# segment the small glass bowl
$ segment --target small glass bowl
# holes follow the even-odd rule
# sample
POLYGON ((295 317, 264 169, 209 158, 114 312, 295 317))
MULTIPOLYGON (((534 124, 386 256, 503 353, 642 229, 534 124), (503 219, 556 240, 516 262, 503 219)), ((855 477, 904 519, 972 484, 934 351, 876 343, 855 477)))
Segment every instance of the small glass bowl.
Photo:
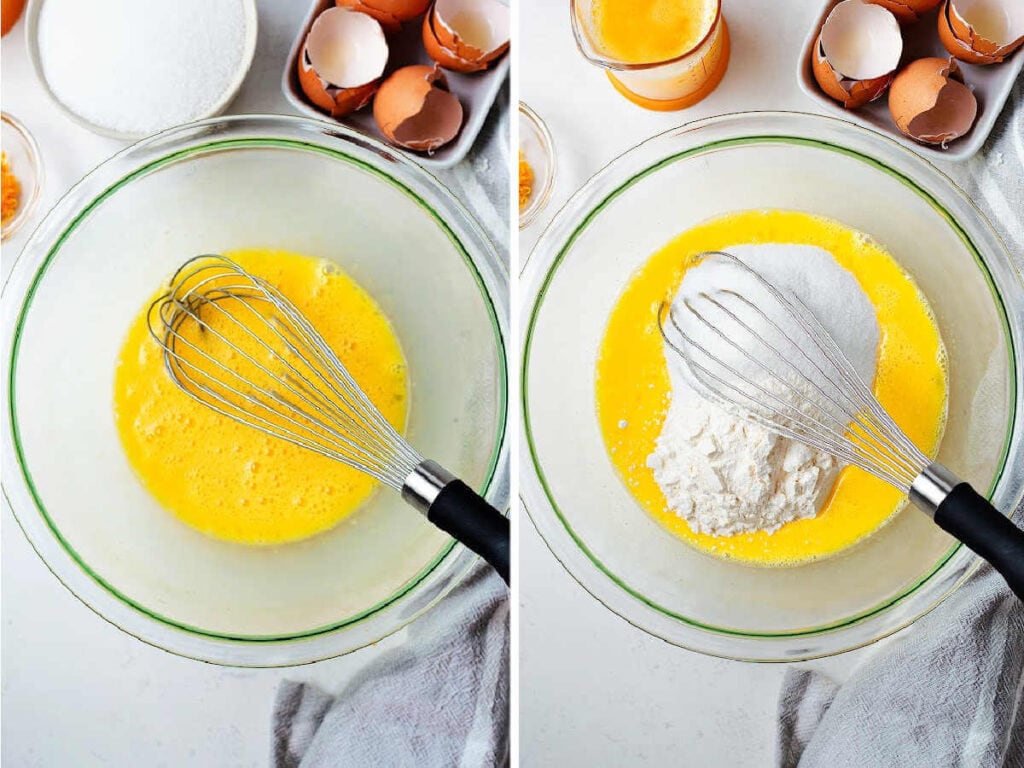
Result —
POLYGON ((521 208, 519 214, 519 226, 521 230, 530 225, 547 203, 553 189, 556 169, 553 140, 545 122, 527 105, 520 100, 519 109, 520 150, 533 171, 534 175, 533 189, 525 207, 521 208))
POLYGON ((11 219, 0 228, 0 239, 5 240, 14 235, 32 215, 37 204, 43 181, 43 168, 39 149, 33 137, 22 123, 5 111, 0 116, 2 120, 2 137, 0 145, 6 155, 11 170, 20 184, 20 195, 17 209, 11 219))

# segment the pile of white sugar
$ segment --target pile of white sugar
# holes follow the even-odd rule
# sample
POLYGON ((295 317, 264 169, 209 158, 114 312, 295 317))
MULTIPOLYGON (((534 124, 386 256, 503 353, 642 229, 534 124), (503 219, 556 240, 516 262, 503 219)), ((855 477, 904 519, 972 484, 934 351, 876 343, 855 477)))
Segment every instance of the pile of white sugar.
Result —
POLYGON ((139 135, 151 133, 197 118, 211 111, 227 92, 242 65, 246 36, 246 20, 242 0, 46 0, 40 8, 38 38, 42 74, 56 98, 73 112, 94 124, 116 132, 139 135))
MULTIPOLYGON (((672 385, 671 403, 655 448, 647 462, 672 511, 687 521, 693 531, 722 536, 759 531, 773 532, 792 520, 816 516, 840 469, 834 457, 778 435, 758 425, 737 418, 701 398, 684 380, 682 359, 666 345, 665 353, 672 385)), ((874 307, 852 274, 838 264, 829 252, 812 246, 784 244, 738 245, 726 249, 777 287, 797 295, 834 338, 865 382, 873 382, 877 360, 879 329, 874 307)), ((705 260, 687 271, 674 301, 698 291, 728 288, 749 296, 754 292, 753 278, 722 260, 705 260)), ((731 351, 724 340, 713 337, 708 340, 714 354, 727 359, 731 351)))

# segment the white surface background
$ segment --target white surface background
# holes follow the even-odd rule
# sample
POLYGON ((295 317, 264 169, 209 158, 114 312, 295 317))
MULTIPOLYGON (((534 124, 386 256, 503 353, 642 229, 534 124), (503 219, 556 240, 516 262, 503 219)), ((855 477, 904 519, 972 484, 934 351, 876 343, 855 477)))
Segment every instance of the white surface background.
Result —
MULTIPOLYGON (((3 764, 13 766, 259 766, 268 764, 271 704, 279 679, 309 679, 336 691, 361 667, 403 639, 402 634, 345 658, 291 670, 261 671, 223 669, 177 658, 137 642, 98 618, 65 590, 38 560, 6 508, 2 519, 3 605, 3 764)), ((521 526, 521 764, 525 766, 704 765, 761 766, 771 763, 775 701, 784 667, 748 665, 706 658, 674 648, 630 626, 590 598, 555 561, 525 516, 521 526)), ((558 147, 558 178, 551 203, 520 241, 523 259, 551 215, 588 176, 642 139, 688 120, 725 112, 762 108, 813 110, 814 104, 799 93, 793 76, 801 42, 820 5, 816 0, 725 0, 734 49, 728 74, 717 90, 702 103, 682 113, 651 114, 629 104, 613 91, 602 73, 581 60, 572 41, 566 0, 520 0, 519 66, 521 95, 548 123, 558 147)), ((71 183, 122 146, 79 129, 56 110, 38 89, 25 54, 21 22, 2 42, 3 106, 25 122, 44 149, 47 177, 39 210, 46 210, 71 183)), ((254 66, 231 112, 289 111, 279 91, 280 68, 306 6, 304 2, 261 0, 259 40, 254 66)), ((870 649, 812 665, 841 680, 870 649)), ((3 246, 4 276, 28 235, 27 230, 3 246)))
MULTIPOLYGON (((549 765, 753 766, 773 765, 775 706, 786 666, 747 664, 716 659, 680 650, 629 625, 591 598, 558 564, 523 511, 520 526, 520 765, 530 768, 549 765)), ((821 111, 798 89, 795 74, 803 40, 821 10, 822 0, 724 0, 723 7, 731 32, 732 54, 728 72, 719 87, 704 101, 682 112, 658 113, 637 108, 615 92, 602 71, 588 64, 577 52, 572 35, 567 1, 520 0, 519 95, 547 124, 556 144, 557 170, 555 188, 549 205, 520 237, 520 261, 524 263, 541 232, 558 209, 583 182, 614 158, 644 139, 687 121, 724 113, 762 109, 821 111)), ((876 649, 870 648, 807 664, 841 681, 876 649)))
MULTIPOLYGON (((264 766, 270 763, 271 709, 279 680, 311 680, 329 692, 340 691, 359 669, 406 639, 403 631, 374 646, 339 659, 287 670, 232 670, 182 659, 138 642, 96 616, 59 584, 31 549, 5 502, 2 517, 2 763, 13 767, 172 766, 264 766)), ((67 119, 41 92, 25 51, 23 19, 2 41, 3 108, 23 121, 43 149, 46 179, 36 216, 2 248, 3 279, 40 217, 80 177, 126 144, 95 136, 67 119)), ((308 7, 308 0, 259 0, 259 36, 253 66, 229 113, 294 112, 281 94, 280 79, 287 53, 308 7)), ((493 176, 492 159, 476 156, 443 175, 445 183, 465 200, 471 197, 480 222, 500 247, 508 243, 507 227, 485 200, 504 206, 506 190, 477 175, 493 176)), ((489 121, 487 130, 505 131, 503 118, 489 121)))

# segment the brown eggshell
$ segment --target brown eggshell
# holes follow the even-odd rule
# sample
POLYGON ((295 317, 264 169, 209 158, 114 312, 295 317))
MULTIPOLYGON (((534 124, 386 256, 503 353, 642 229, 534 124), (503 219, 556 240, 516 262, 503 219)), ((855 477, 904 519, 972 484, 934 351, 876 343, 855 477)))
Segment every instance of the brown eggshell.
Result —
POLYGON ((912 62, 902 69, 896 76, 889 93, 889 105, 891 114, 899 129, 909 136, 909 123, 916 117, 934 107, 939 93, 948 80, 948 73, 957 67, 951 58, 949 61, 939 58, 922 58, 912 62))
POLYGON ((412 150, 432 152, 452 140, 461 128, 463 116, 462 106, 456 97, 448 91, 446 78, 438 66, 414 65, 395 70, 382 84, 374 101, 374 117, 381 131, 389 141, 412 150))
POLYGON ((974 96, 964 83, 955 59, 923 58, 912 62, 896 75, 889 92, 889 108, 897 127, 906 135, 923 143, 945 145, 969 131, 977 114, 977 103, 974 96))
POLYGON ((378 23, 369 16, 346 8, 330 7, 317 16, 307 34, 297 64, 299 83, 307 98, 316 106, 334 117, 339 117, 365 106, 373 96, 383 74, 389 53, 382 29, 378 23), (337 55, 355 47, 363 54, 355 61, 337 55))
POLYGON ((840 84, 841 78, 829 64, 823 53, 819 34, 819 39, 815 44, 811 62, 812 72, 820 88, 831 98, 845 105, 850 95, 840 84))
POLYGON ((483 58, 484 63, 488 65, 506 53, 510 47, 510 41, 506 40, 502 45, 485 55, 484 60, 483 58))
POLYGON ((1000 45, 978 35, 966 19, 958 12, 956 3, 947 3, 949 24, 954 37, 971 49, 982 55, 995 56, 1000 49, 1000 45))
POLYGON ((897 0, 866 0, 870 3, 884 7, 894 15, 901 24, 912 24, 918 20, 918 14, 908 3, 897 0))
POLYGON ((398 32, 401 28, 401 20, 397 16, 390 12, 377 7, 372 6, 359 0, 336 0, 336 6, 345 8, 363 13, 377 20, 381 25, 385 32, 392 33, 398 32))
POLYGON ((901 24, 912 24, 919 20, 920 16, 938 6, 943 0, 867 0, 867 2, 881 6, 893 13, 901 24))
POLYGON ((298 61, 298 77, 300 85, 305 95, 314 105, 336 118, 348 114, 364 107, 372 98, 380 83, 379 79, 360 87, 343 89, 329 84, 318 75, 309 62, 304 45, 298 61))
POLYGON ((880 97, 890 85, 894 77, 893 73, 877 78, 852 82, 847 108, 855 108, 868 103, 880 97))
POLYGON ((943 0, 902 0, 903 3, 909 7, 919 16, 920 16, 937 7, 943 0))
POLYGON ((425 13, 430 4, 430 0, 361 0, 365 5, 379 9, 392 15, 401 21, 407 21, 415 18, 425 13))
POLYGON ((478 14, 508 14, 507 8, 495 0, 443 0, 439 2, 435 1, 428 16, 431 20, 432 28, 440 46, 462 60, 488 64, 504 54, 510 46, 510 42, 507 38, 489 50, 484 50, 462 39, 453 25, 454 20, 446 19, 441 12, 446 4, 464 2, 478 14))
POLYGON ((960 41, 967 45, 969 45, 973 31, 970 26, 962 16, 956 11, 955 6, 951 6, 947 1, 945 10, 952 34, 960 41))
POLYGON ((861 0, 844 0, 834 6, 821 26, 811 63, 813 73, 817 82, 825 93, 848 109, 859 107, 880 96, 890 84, 902 53, 903 40, 897 21, 891 12, 879 5, 861 0))
MULTIPOLYGON (((1024 34, 1012 40, 998 42, 990 40, 978 34, 964 16, 959 12, 956 0, 948 0, 940 18, 940 36, 942 32, 942 15, 946 16, 953 37, 970 50, 983 57, 991 57, 993 62, 971 62, 974 63, 996 63, 1002 61, 1024 43, 1024 34)), ((1024 14, 1024 10, 1014 9, 1016 14, 1024 14)))
POLYGON ((332 116, 336 118, 359 110, 369 104, 378 89, 380 80, 359 87, 344 89, 339 89, 335 97, 335 108, 332 112, 332 116))
POLYGON ((950 54, 960 60, 969 63, 979 65, 988 65, 1002 61, 998 57, 977 52, 957 37, 952 28, 949 15, 950 8, 948 0, 943 6, 938 17, 938 35, 941 42, 950 54))
POLYGON ((892 74, 872 79, 860 81, 845 79, 835 71, 824 56, 820 43, 815 46, 815 53, 812 59, 812 71, 819 85, 825 93, 848 109, 858 108, 882 95, 893 79, 892 74))
POLYGON ((27 0, 4 0, 0 6, 0 36, 5 36, 15 24, 23 12, 27 0))
POLYGON ((488 63, 482 60, 473 61, 464 59, 458 56, 453 52, 441 45, 434 30, 433 21, 433 12, 432 10, 424 16, 422 31, 423 44, 427 53, 433 60, 446 69, 467 73, 487 69, 488 63))
POLYGON ((304 44, 298 60, 297 72, 300 85, 305 95, 314 105, 327 112, 332 112, 336 102, 327 92, 327 85, 316 73, 309 62, 304 44))

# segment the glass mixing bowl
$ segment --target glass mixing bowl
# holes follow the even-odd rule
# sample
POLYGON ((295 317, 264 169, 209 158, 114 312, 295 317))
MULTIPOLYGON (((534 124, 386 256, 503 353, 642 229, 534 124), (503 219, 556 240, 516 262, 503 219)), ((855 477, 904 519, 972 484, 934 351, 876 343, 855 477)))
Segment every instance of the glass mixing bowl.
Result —
POLYGON ((43 561, 68 588, 101 616, 146 642, 183 655, 224 664, 268 666, 301 663, 346 653, 396 631, 442 598, 476 559, 389 491, 379 491, 364 507, 329 532, 295 544, 260 548, 226 543, 199 534, 160 508, 138 482, 121 449, 112 412, 114 363, 132 318, 182 261, 195 254, 247 247, 283 248, 335 261, 369 291, 392 322, 409 361, 411 396, 408 438, 422 452, 457 472, 499 509, 507 508, 509 492, 506 416, 507 273, 489 241, 465 209, 434 179, 395 151, 334 125, 285 116, 243 116, 194 123, 159 134, 120 153, 84 178, 50 212, 24 248, 5 290, 4 358, 8 365, 5 395, 4 490, 21 526, 43 561))
POLYGON ((916 620, 961 584, 979 562, 917 510, 908 507, 870 538, 832 559, 792 568, 758 568, 717 559, 691 548, 646 514, 622 484, 608 458, 595 411, 594 376, 597 353, 609 314, 630 277, 661 245, 699 222, 733 211, 769 208, 796 209, 836 219, 881 241, 914 278, 932 305, 949 354, 949 419, 938 459, 970 481, 1002 511, 1015 511, 1024 491, 1022 356, 1024 341, 1024 287, 1004 248, 981 213, 949 179, 923 159, 893 141, 839 120, 792 113, 748 113, 701 120, 650 139, 624 154, 587 182, 557 215, 536 246, 524 270, 522 288, 522 496, 532 520, 554 554, 587 591, 631 623, 674 644, 713 655, 750 660, 796 660, 838 653, 876 640, 916 620))

